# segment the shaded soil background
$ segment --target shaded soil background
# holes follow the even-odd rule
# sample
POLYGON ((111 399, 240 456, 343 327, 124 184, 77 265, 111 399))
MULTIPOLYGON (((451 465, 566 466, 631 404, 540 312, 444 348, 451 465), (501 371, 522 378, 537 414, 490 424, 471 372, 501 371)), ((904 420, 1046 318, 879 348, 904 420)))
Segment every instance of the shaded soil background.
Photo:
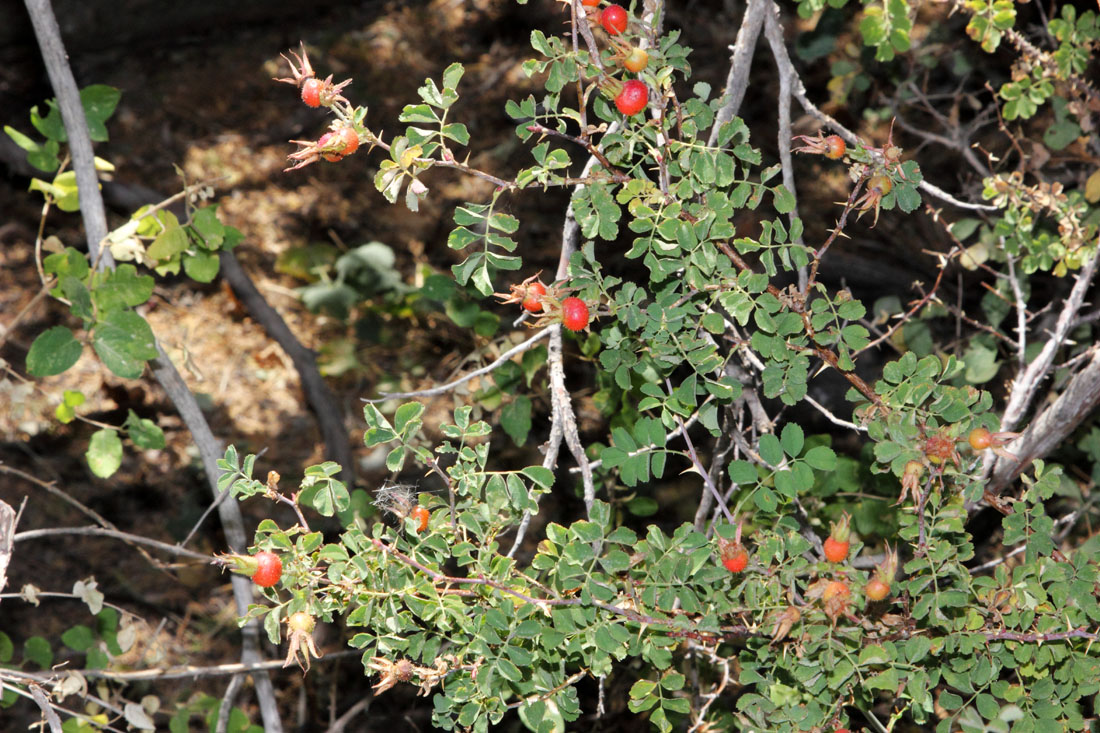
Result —
MULTIPOLYGON (((454 60, 467 66, 454 116, 471 129, 470 163, 506 177, 530 160, 503 108, 507 98, 524 98, 538 86, 521 71, 532 28, 558 33, 567 17, 560 3, 541 0, 522 6, 506 0, 328 3, 316 10, 300 3, 179 3, 126 1, 55 4, 78 84, 108 84, 122 89, 122 102, 108 126, 111 139, 95 151, 116 165, 115 181, 154 188, 167 196, 179 191, 182 181, 210 180, 222 219, 246 235, 236 257, 303 343, 322 352, 331 343, 353 343, 357 366, 332 378, 357 458, 357 487, 373 489, 387 477, 379 457, 362 448, 361 398, 387 388, 418 388, 443 380, 493 356, 485 341, 453 327, 443 313, 382 313, 377 337, 360 341, 347 321, 308 313, 293 290, 304 283, 278 270, 279 256, 310 243, 324 243, 343 250, 377 239, 393 248, 404 281, 413 284, 427 271, 446 272, 460 257, 445 245, 455 203, 486 199, 485 183, 434 172, 425 178, 433 193, 418 215, 387 204, 371 183, 380 153, 284 174, 290 139, 316 139, 327 122, 323 112, 304 107, 291 87, 270 80, 287 72, 278 55, 305 40, 317 72, 356 80, 344 95, 371 108, 368 122, 388 139, 401 128, 396 117, 426 76, 436 77, 454 60)), ((13 379, 0 383, 0 462, 48 481, 127 531, 174 543, 186 536, 209 505, 209 493, 188 434, 154 381, 122 381, 104 372, 89 348, 74 370, 28 387, 13 379), (54 399, 65 389, 81 389, 89 398, 81 414, 116 425, 130 410, 156 421, 168 435, 166 449, 141 455, 127 447, 121 472, 106 481, 90 476, 83 455, 94 426, 79 422, 59 426, 53 416, 54 399)), ((256 474, 276 469, 291 486, 305 465, 322 461, 322 446, 289 360, 218 282, 206 287, 171 278, 160 281, 145 315, 205 407, 216 436, 245 453, 265 451, 256 474)), ((147 619, 135 651, 119 663, 134 667, 236 662, 238 638, 228 577, 201 563, 157 567, 115 540, 66 537, 18 544, 9 572, 8 593, 30 583, 46 591, 68 591, 74 582, 94 574, 107 598, 147 619)), ((852 226, 854 241, 837 247, 837 269, 860 298, 900 294, 916 276, 928 280, 934 263, 913 256, 938 236, 923 216, 909 217, 904 230, 886 213, 876 230, 852 226)), ((42 204, 25 177, 9 171, 0 180, 0 328, 26 307, 38 289, 33 247, 42 204)), ((317 665, 305 679, 295 670, 274 673, 288 729, 320 730, 370 690, 359 660, 354 656, 317 665)), ((12 2, 0 9, 0 123, 31 133, 26 110, 52 96, 22 7, 12 2)), ((666 27, 683 29, 696 79, 721 89, 742 3, 672 2, 666 27)), ((565 193, 530 192, 510 199, 511 213, 520 218, 524 276, 556 266, 565 193)), ((37 607, 9 597, 0 602, 0 629, 13 638, 17 657, 32 634, 56 641, 68 626, 89 621, 78 601, 46 599, 37 607)), ((821 241, 847 191, 843 171, 814 172, 800 159, 800 204, 810 242, 821 241)), ((19 530, 89 524, 72 506, 11 475, 0 474, 0 498, 17 507, 27 498, 19 530)), ((351 730, 430 729, 430 707, 407 687, 386 693, 351 730)), ((744 113, 767 160, 775 161, 774 69, 761 48, 744 113)), ((7 338, 0 355, 19 372, 35 334, 68 318, 59 303, 39 303, 7 338)), ((603 421, 592 403, 591 373, 580 363, 570 375, 583 430, 600 440, 603 421)), ((608 716, 581 725, 632 731, 640 722, 624 710, 629 678, 607 689, 608 716)), ((943 157, 924 168, 926 177, 966 198, 976 182, 943 157)), ((199 689, 220 697, 226 678, 156 684, 165 707, 199 689)), ((66 245, 82 246, 79 216, 53 212, 44 230, 66 245)), ((209 518, 188 546, 201 552, 225 551, 216 518, 209 518)), ((293 516, 257 499, 244 505, 249 532, 265 516, 290 525, 293 516)), ((6 730, 38 719, 32 704, 0 712, 6 730)), ((672 478, 659 488, 661 506, 674 506, 671 497, 698 489, 672 478)), ((837 108, 828 110, 881 144, 885 128, 867 128, 837 108)), ((329 653, 345 648, 336 629, 320 630, 320 647, 329 653)), ((576 507, 566 495, 543 512, 568 514, 576 507)), ((806 74, 824 90, 827 63, 806 74)), ((432 402, 440 418, 452 408, 452 397, 432 402)), ((249 694, 238 702, 259 722, 249 694)), ((135 685, 126 696, 139 699, 143 688, 135 685)), ((69 654, 57 644, 55 663, 69 654)), ((542 441, 537 426, 528 447, 542 441)), ((536 421, 549 410, 536 403, 536 421)), ((500 450, 517 451, 505 437, 500 450)), ((803 119, 795 131, 813 132, 803 119)), ((670 526, 690 517, 668 516, 670 526)))

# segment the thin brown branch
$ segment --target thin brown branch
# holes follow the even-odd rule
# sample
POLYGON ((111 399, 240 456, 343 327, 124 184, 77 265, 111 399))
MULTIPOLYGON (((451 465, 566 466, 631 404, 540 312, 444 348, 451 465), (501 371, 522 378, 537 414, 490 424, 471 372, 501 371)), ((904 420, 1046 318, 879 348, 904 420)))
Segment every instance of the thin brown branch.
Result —
MULTIPOLYGON (((678 427, 687 447, 689 457, 695 470, 702 478, 705 486, 716 502, 730 524, 735 524, 736 520, 730 512, 728 506, 711 478, 710 474, 702 464, 696 451, 688 430, 679 415, 674 415, 678 427)), ((672 392, 671 382, 666 378, 666 386, 670 393, 672 392)))
POLYGON ((611 177, 611 181, 618 183, 625 183, 631 180, 630 176, 622 173, 609 161, 599 149, 588 140, 558 131, 536 122, 528 125, 527 130, 540 135, 556 137, 573 143, 585 149, 591 156, 595 157, 611 177))

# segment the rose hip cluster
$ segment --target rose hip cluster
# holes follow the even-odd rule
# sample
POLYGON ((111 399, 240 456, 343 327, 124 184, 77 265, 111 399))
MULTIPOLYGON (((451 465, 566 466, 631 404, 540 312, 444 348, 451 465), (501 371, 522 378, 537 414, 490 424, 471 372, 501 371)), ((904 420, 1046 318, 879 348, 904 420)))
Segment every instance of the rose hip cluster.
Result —
POLYGON ((352 121, 353 109, 347 99, 340 92, 351 82, 350 78, 335 85, 331 75, 322 80, 317 77, 309 61, 303 43, 300 55, 290 51, 291 58, 283 56, 290 65, 291 77, 279 78, 274 81, 292 84, 300 88, 302 101, 309 107, 327 107, 335 113, 337 118, 332 124, 330 130, 315 141, 290 141, 301 147, 288 158, 296 163, 285 170, 294 170, 306 166, 323 159, 329 162, 337 162, 357 151, 362 141, 370 141, 369 132, 357 128, 352 121))
POLYGON ((792 151, 824 156, 831 160, 839 160, 847 157, 851 164, 850 175, 857 187, 864 186, 863 190, 851 203, 852 209, 858 211, 860 216, 869 211, 874 211, 873 227, 877 222, 883 199, 893 191, 897 181, 908 182, 901 160, 902 149, 892 142, 892 123, 886 142, 881 148, 862 146, 850 156, 845 141, 838 135, 825 136, 820 131, 816 136, 800 135, 793 139, 805 143, 792 151))
MULTIPOLYGON (((826 615, 835 623, 841 616, 851 616, 849 605, 852 593, 846 573, 843 569, 832 577, 822 577, 808 586, 805 597, 812 601, 819 601, 826 615)), ((884 601, 890 595, 892 582, 897 572, 898 557, 895 551, 887 546, 884 560, 878 565, 863 589, 863 593, 867 600, 873 603, 884 601)), ((848 560, 851 545, 850 534, 850 516, 845 512, 832 526, 829 537, 824 541, 822 550, 825 560, 832 565, 841 565, 848 560)), ((749 567, 750 555, 742 542, 742 523, 738 522, 733 541, 719 536, 717 542, 721 564, 731 573, 740 574, 749 567)), ((805 606, 791 605, 777 614, 772 638, 775 642, 786 637, 802 617, 805 606)))
POLYGON ((568 289, 553 286, 549 288, 538 280, 537 274, 516 285, 511 285, 509 293, 494 293, 504 303, 520 303, 522 308, 531 314, 542 314, 532 325, 537 328, 559 322, 569 330, 576 332, 587 329, 591 319, 591 314, 588 304, 580 298, 573 296, 561 297, 568 289))
MULTIPOLYGON (((600 10, 593 10, 590 20, 599 24, 609 37, 613 52, 610 60, 627 71, 637 74, 647 68, 649 61, 649 53, 644 49, 624 39, 630 27, 630 18, 626 9, 619 5, 612 3, 600 10)), ((625 116, 630 117, 642 112, 649 104, 649 88, 646 83, 638 79, 621 80, 613 78, 606 78, 600 82, 600 86, 606 94, 613 98, 617 109, 625 116)), ((600 0, 582 0, 582 4, 587 8, 598 8, 600 0)))

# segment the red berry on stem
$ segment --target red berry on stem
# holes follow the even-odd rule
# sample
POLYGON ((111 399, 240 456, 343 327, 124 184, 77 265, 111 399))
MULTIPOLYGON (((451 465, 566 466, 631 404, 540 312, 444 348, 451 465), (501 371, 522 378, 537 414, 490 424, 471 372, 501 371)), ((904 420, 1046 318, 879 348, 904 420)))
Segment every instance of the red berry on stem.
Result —
MULTIPOLYGON (((319 148, 335 147, 339 142, 336 138, 336 132, 325 133, 319 140, 318 145, 319 148)), ((344 156, 335 150, 322 153, 322 157, 327 161, 332 162, 339 162, 344 156)))
POLYGON ((267 551, 263 551, 256 554, 254 557, 257 563, 257 568, 255 572, 252 576, 254 582, 261 587, 270 587, 276 584, 280 580, 282 572, 282 562, 276 554, 267 551))
POLYGON ((411 512, 411 518, 418 522, 417 529, 417 533, 422 532, 428 527, 430 515, 428 509, 422 506, 416 506, 411 512))
POLYGON ((359 148, 359 135, 350 127, 342 127, 335 131, 323 135, 318 142, 318 148, 330 148, 327 152, 322 153, 322 157, 329 162, 336 162, 353 153, 359 148))
POLYGON ((748 561, 748 553, 741 545, 732 545, 722 552, 722 564, 732 573, 740 573, 747 567, 748 561))
POLYGON ((646 51, 637 47, 633 47, 623 60, 623 66, 628 70, 636 73, 645 69, 648 64, 649 57, 646 51))
POLYGON ((867 597, 873 601, 880 601, 886 598, 890 592, 890 585, 881 578, 876 576, 871 579, 867 584, 864 591, 867 597))
POLYGON ((342 152, 344 156, 350 155, 357 151, 360 144, 358 133, 351 127, 345 127, 338 131, 338 135, 344 146, 342 152))
POLYGON ((302 101, 309 106, 315 108, 320 106, 320 96, 323 86, 323 82, 316 78, 308 78, 303 81, 301 92, 302 101))
POLYGON ((993 438, 991 432, 985 428, 976 428, 969 433, 968 440, 972 448, 976 451, 982 451, 991 447, 993 443, 993 438))
POLYGON ((584 329, 589 324, 589 310, 584 301, 576 297, 568 297, 563 300, 561 304, 562 310, 562 324, 568 329, 575 332, 584 329))
POLYGON ((600 19, 602 27, 611 35, 617 35, 626 30, 628 22, 628 16, 626 10, 617 4, 611 4, 603 10, 600 19))
POLYGON ((829 562, 836 563, 840 563, 847 559, 850 545, 847 541, 841 542, 829 537, 824 543, 824 555, 829 562))
POLYGON ((891 583, 897 573, 898 557, 896 550, 887 545, 885 558, 876 568, 875 573, 865 586, 864 591, 868 599, 872 601, 881 601, 888 597, 891 591, 891 583))
POLYGON ((599 5, 600 0, 582 0, 582 5, 588 7, 595 7, 599 5))
POLYGON ((739 573, 745 570, 748 564, 749 556, 747 551, 741 543, 742 531, 742 523, 738 522, 733 542, 722 537, 718 538, 721 562, 731 573, 739 573))
POLYGON ((832 160, 837 160, 844 156, 846 149, 846 143, 839 135, 830 135, 823 140, 824 156, 832 160))
POLYGON ((628 80, 623 85, 622 89, 615 99, 616 106, 621 113, 627 116, 632 116, 644 110, 648 103, 648 88, 643 82, 636 80, 628 80))
POLYGON ((531 283, 526 286, 526 294, 522 301, 522 307, 529 312, 536 313, 543 310, 542 296, 547 292, 545 285, 537 281, 531 283))
POLYGON ((830 537, 824 542, 824 555, 829 562, 840 563, 847 559, 850 547, 849 514, 843 513, 840 520, 832 524, 830 537))
POLYGON ((722 564, 732 573, 740 573, 748 566, 749 554, 741 543, 742 533, 742 522, 738 520, 733 541, 728 540, 723 537, 718 536, 718 545, 722 564))

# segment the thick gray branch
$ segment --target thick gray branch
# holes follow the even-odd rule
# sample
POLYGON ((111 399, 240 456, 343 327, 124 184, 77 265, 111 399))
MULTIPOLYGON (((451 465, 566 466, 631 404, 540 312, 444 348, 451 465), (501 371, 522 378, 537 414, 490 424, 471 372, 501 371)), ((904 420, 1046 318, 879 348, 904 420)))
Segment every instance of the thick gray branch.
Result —
POLYGON ((80 211, 84 222, 90 256, 93 263, 97 262, 100 269, 113 267, 114 261, 109 251, 100 252, 100 242, 106 237, 108 230, 105 212, 98 191, 98 179, 94 165, 94 155, 76 82, 68 63, 58 25, 49 0, 25 0, 50 81, 56 95, 69 143, 79 194, 80 211))
MULTIPOLYGON (((78 89, 66 56, 56 19, 48 0, 25 0, 69 138, 90 256, 102 267, 113 267, 114 263, 108 251, 99 252, 99 245, 107 233, 106 215, 94 166, 94 158, 78 89)), ((158 342, 159 357, 150 362, 154 374, 178 409, 198 448, 214 498, 218 497, 217 480, 220 472, 216 464, 222 448, 214 437, 195 399, 158 342)), ((265 672, 255 675, 257 695, 266 730, 281 733, 282 726, 272 685, 265 672)), ((230 547, 240 553, 247 545, 242 516, 237 502, 221 502, 218 509, 230 547)), ((253 619, 242 631, 243 642, 242 661, 247 664, 259 661, 259 624, 253 619)), ((232 584, 238 613, 244 616, 252 599, 251 582, 242 576, 234 576, 232 584)))
POLYGON ((292 332, 284 320, 262 295, 245 272, 232 252, 223 251, 219 255, 222 276, 228 281, 236 294, 250 314, 283 349, 291 359, 301 380, 303 390, 317 420, 326 448, 326 456, 340 465, 342 470, 338 477, 349 485, 354 483, 354 465, 348 434, 339 404, 319 372, 314 352, 303 345, 292 332))
POLYGON ((1100 403, 1100 347, 1093 346, 1092 357, 1084 368, 1074 376, 1056 401, 1037 416, 1023 434, 1006 448, 1021 459, 1020 464, 1002 458, 997 463, 988 487, 992 493, 997 494, 1012 481, 1034 460, 1048 455, 1091 414, 1100 403))
POLYGON ((721 126, 737 115, 747 89, 753 55, 767 9, 772 6, 771 0, 749 0, 732 52, 731 62, 724 90, 724 102, 717 115, 708 140, 708 146, 715 146, 721 126))
MULTIPOLYGON (((355 481, 354 463, 341 409, 335 397, 319 373, 314 352, 303 345, 296 337, 276 310, 267 302, 231 251, 223 251, 219 253, 220 275, 231 287, 247 311, 282 348, 291 359, 299 375, 306 399, 317 420, 325 445, 327 458, 340 464, 342 468, 339 478, 349 484, 355 481)), ((158 191, 139 185, 104 182, 103 194, 109 205, 127 212, 135 211, 143 206, 155 204, 163 198, 158 191)), ((181 220, 187 217, 186 206, 180 200, 167 208, 181 220)))
POLYGON ((1093 254, 1091 258, 1085 262, 1059 316, 1054 328, 1040 353, 1017 377, 1013 384, 1002 419, 1001 430, 1010 431, 1019 423, 1035 396, 1039 385, 1049 372, 1057 352, 1061 348, 1081 306, 1097 267, 1097 254, 1093 254))

